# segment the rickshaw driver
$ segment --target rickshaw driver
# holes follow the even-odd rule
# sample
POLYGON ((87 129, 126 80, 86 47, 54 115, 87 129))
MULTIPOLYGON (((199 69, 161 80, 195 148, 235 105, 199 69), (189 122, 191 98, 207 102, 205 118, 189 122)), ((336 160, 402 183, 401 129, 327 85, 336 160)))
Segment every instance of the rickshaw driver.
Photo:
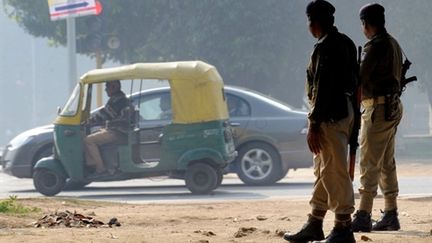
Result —
POLYGON ((99 150, 98 146, 117 142, 126 139, 130 126, 130 122, 133 121, 132 116, 134 108, 131 102, 121 90, 121 85, 119 80, 106 82, 105 90, 109 99, 103 108, 90 117, 87 121, 87 125, 105 125, 105 127, 95 133, 91 134, 84 138, 84 145, 86 164, 87 166, 95 168, 95 175, 102 175, 107 173, 104 163, 99 150))

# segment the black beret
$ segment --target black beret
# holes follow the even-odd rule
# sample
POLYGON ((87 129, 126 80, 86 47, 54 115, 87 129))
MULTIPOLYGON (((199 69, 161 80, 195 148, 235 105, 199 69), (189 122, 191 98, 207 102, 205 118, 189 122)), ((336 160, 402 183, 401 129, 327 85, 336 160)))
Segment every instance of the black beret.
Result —
POLYGON ((360 19, 373 22, 380 21, 378 22, 384 21, 384 16, 385 8, 381 5, 377 3, 372 3, 366 5, 361 8, 359 13, 360 17, 360 19))
POLYGON ((306 15, 311 19, 320 19, 324 17, 334 16, 332 15, 335 13, 335 9, 333 5, 328 2, 324 0, 313 0, 307 5, 306 10, 306 15))

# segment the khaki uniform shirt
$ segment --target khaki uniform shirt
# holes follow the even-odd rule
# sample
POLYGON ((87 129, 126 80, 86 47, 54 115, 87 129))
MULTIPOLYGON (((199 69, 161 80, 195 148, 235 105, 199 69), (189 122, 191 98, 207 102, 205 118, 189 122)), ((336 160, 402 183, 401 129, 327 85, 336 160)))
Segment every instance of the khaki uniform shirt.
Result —
POLYGON ((384 31, 374 36, 370 41, 365 44, 364 48, 362 61, 360 67, 360 74, 362 93, 362 99, 377 97, 400 92, 400 85, 402 66, 402 51, 396 40, 384 30, 384 31))

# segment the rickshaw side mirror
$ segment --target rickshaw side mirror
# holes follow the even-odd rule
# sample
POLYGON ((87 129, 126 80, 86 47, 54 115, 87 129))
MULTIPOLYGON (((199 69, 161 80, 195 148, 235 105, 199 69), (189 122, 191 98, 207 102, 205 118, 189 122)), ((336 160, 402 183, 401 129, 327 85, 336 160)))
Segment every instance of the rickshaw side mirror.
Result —
POLYGON ((61 113, 62 109, 59 105, 57 108, 57 115, 59 115, 61 113))

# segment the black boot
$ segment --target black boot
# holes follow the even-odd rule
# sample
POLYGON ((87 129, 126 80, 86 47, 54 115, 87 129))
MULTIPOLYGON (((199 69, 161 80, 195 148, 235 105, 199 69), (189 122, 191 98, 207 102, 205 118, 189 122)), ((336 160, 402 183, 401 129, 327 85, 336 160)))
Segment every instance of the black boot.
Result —
POLYGON ((352 228, 353 232, 370 232, 372 228, 371 214, 363 210, 358 210, 353 216, 354 218, 352 222, 352 228))
POLYGON ((372 229, 374 231, 396 231, 400 229, 400 222, 399 224, 397 209, 394 209, 394 210, 382 212, 382 215, 380 220, 373 224, 372 229))
POLYGON ((320 241, 312 241, 315 243, 355 243, 356 241, 353 232, 351 228, 351 222, 346 222, 342 223, 337 223, 331 232, 324 240, 320 241))
POLYGON ((287 241, 300 243, 307 242, 315 240, 320 240, 324 239, 324 234, 322 229, 323 225, 323 221, 314 217, 310 215, 309 214, 309 218, 307 222, 298 233, 294 234, 291 234, 285 233, 283 237, 287 241))

